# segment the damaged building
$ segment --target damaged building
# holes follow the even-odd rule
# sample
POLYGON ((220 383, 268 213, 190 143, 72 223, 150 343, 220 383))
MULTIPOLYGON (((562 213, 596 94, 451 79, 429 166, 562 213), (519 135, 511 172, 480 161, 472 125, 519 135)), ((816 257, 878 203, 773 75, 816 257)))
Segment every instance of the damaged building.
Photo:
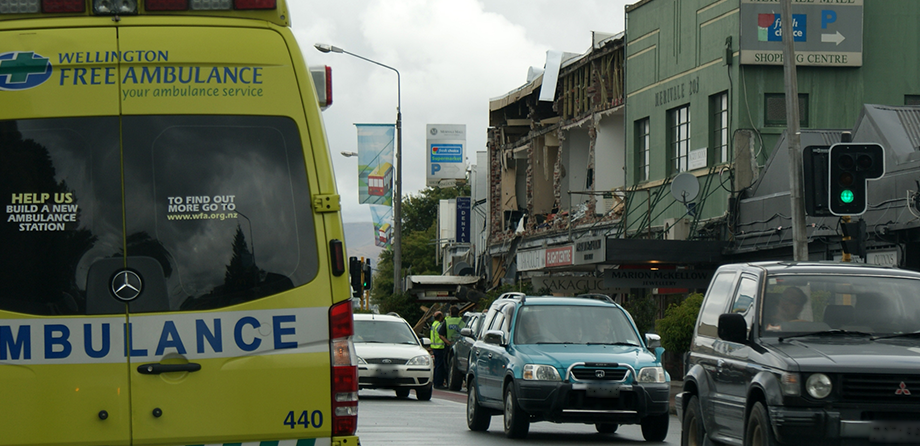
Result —
MULTIPOLYGON (((792 242, 785 90, 782 49, 769 34, 779 19, 768 3, 743 0, 642 0, 626 7, 627 31, 615 35, 593 34, 591 47, 584 54, 548 53, 545 70, 532 70, 523 86, 489 102, 488 152, 478 154, 479 195, 472 198, 484 208, 477 273, 488 278, 488 288, 521 280, 531 280, 535 290, 559 293, 600 292, 622 299, 626 296, 655 296, 661 309, 692 291, 705 289, 709 275, 719 264, 744 260, 792 259, 792 242)), ((832 10, 836 22, 826 19, 827 32, 841 31, 846 41, 822 43, 819 29, 810 34, 817 40, 799 43, 797 83, 802 146, 835 144, 847 130, 858 141, 884 144, 888 175, 871 183, 869 212, 868 255, 858 260, 920 270, 915 247, 918 227, 918 124, 916 106, 920 100, 920 30, 908 24, 920 19, 920 2, 857 2, 828 5, 794 5, 808 17, 832 10)), ((807 216, 809 257, 814 260, 841 259, 841 234, 838 216, 807 216)))

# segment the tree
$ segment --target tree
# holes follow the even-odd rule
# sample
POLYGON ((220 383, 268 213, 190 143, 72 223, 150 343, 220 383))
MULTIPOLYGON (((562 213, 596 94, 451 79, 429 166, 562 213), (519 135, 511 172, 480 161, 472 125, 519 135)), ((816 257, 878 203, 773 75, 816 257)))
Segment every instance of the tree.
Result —
POLYGON ((648 295, 640 297, 630 295, 628 299, 624 302, 623 306, 630 314, 635 322, 640 334, 649 333, 655 326, 655 319, 658 313, 658 306, 654 298, 648 295))
MULTIPOLYGON (((402 207, 402 246, 401 259, 403 270, 402 278, 408 275, 438 275, 442 274, 437 253, 437 242, 438 236, 437 219, 440 200, 469 195, 469 186, 462 185, 455 188, 428 187, 415 195, 404 196, 402 207)), ((424 315, 416 298, 408 294, 393 295, 393 253, 391 248, 383 251, 378 258, 375 278, 372 280, 371 301, 378 305, 380 313, 395 312, 412 324, 424 315)))
POLYGON ((673 304, 668 307, 663 318, 656 321, 656 326, 661 339, 662 346, 667 350, 680 356, 689 350, 691 340, 704 295, 698 292, 690 295, 678 305, 673 304))

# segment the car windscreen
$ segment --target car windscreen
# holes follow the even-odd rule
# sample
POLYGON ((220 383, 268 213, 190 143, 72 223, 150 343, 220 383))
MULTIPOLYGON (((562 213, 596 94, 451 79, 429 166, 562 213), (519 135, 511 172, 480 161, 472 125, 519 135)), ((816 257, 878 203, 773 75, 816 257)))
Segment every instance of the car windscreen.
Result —
POLYGON ((859 276, 826 274, 822 275, 776 275, 768 277, 766 289, 761 305, 762 336, 787 336, 791 333, 806 333, 833 330, 864 333, 874 335, 914 332, 920 330, 920 280, 880 275, 863 275, 859 276))
POLYGON ((624 344, 640 346, 642 344, 630 320, 622 310, 613 306, 526 305, 520 308, 515 322, 513 342, 519 344, 561 343, 566 344, 624 344))
POLYGON ((418 345, 417 339, 408 324, 401 321, 367 320, 354 320, 354 333, 353 341, 356 343, 385 343, 418 345))

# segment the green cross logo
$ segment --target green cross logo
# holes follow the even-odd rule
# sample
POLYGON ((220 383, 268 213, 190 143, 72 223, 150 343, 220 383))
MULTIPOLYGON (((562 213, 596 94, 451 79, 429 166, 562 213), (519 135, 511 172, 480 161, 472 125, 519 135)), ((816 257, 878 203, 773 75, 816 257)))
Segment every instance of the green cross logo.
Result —
POLYGON ((19 90, 31 88, 39 85, 51 77, 51 65, 48 58, 43 57, 33 52, 11 52, 9 53, 0 54, 0 90, 19 90))

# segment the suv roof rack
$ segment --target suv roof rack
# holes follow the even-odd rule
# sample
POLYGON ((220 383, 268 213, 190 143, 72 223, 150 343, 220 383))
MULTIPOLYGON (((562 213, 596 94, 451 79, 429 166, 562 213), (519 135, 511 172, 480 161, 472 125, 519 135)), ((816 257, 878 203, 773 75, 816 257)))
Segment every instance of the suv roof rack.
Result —
POLYGON ((522 292, 505 292, 507 293, 503 293, 497 298, 500 299, 507 299, 520 298, 523 302, 526 298, 526 294, 522 292))
POLYGON ((575 296, 575 297, 592 299, 597 300, 605 301, 611 303, 617 303, 609 296, 604 294, 596 293, 586 293, 580 294, 575 296))

